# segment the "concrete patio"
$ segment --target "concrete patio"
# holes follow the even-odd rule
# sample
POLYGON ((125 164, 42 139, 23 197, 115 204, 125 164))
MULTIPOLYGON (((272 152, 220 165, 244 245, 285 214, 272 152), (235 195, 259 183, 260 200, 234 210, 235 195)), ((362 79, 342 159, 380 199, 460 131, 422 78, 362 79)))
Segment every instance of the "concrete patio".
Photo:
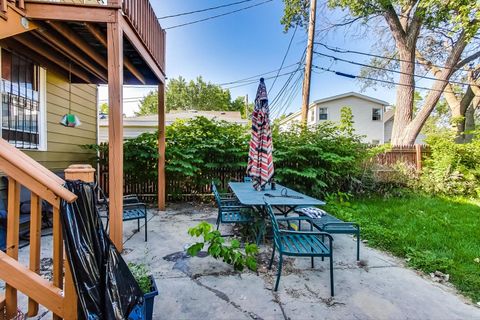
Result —
MULTIPOLYGON (((234 272, 230 266, 209 257, 187 257, 184 250, 190 244, 196 241, 187 235, 187 229, 202 221, 215 222, 216 209, 210 206, 183 203, 170 205, 165 212, 150 211, 148 242, 144 242, 143 232, 136 232, 136 221, 125 222, 125 248, 123 256, 128 261, 148 264, 155 278, 160 291, 155 303, 154 318, 159 319, 391 319, 480 319, 480 309, 457 294, 452 287, 434 282, 428 278, 404 267, 401 260, 362 245, 361 250, 362 262, 359 267, 355 261, 355 241, 350 236, 336 236, 334 244, 334 271, 336 296, 332 299, 329 294, 328 261, 316 260, 316 268, 311 270, 309 259, 287 259, 278 292, 272 292, 276 269, 268 271, 264 265, 271 253, 270 245, 261 247, 260 263, 258 273, 247 271, 240 273, 234 272)), ((44 251, 44 274, 48 277, 48 252, 44 251)), ((38 318, 47 318, 48 313, 43 310, 38 318)), ((43 237, 42 242, 51 241, 51 237, 43 237)), ((221 231, 228 233, 228 227, 222 226, 221 231)), ((21 250, 25 257, 28 251, 27 247, 21 250)), ((22 306, 25 301, 19 301, 22 306)))

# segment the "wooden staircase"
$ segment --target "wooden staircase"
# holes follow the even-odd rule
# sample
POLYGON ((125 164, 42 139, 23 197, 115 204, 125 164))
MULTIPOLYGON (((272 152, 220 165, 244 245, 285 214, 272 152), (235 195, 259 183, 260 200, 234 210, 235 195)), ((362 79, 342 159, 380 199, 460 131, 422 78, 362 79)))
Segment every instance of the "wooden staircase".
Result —
POLYGON ((64 248, 60 215, 60 204, 63 199, 69 203, 77 200, 75 195, 62 186, 66 182, 1 138, 0 141, 0 171, 8 177, 8 205, 6 254, 0 250, 0 279, 6 282, 6 289, 4 294, 0 293, 0 319, 13 319, 17 313, 17 290, 29 297, 28 308, 28 317, 37 316, 39 304, 52 311, 55 319, 77 319, 77 298, 69 265, 64 261, 64 248), (49 281, 39 275, 40 266, 42 198, 53 206, 53 280, 49 281), (18 262, 19 237, 20 197, 21 185, 31 191, 30 253, 29 265, 25 266, 18 262))

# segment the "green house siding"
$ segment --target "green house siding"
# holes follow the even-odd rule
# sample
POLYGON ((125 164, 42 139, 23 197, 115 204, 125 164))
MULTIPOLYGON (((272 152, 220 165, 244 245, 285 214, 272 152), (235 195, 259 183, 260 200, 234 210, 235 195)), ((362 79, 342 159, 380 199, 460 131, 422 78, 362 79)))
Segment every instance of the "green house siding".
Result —
POLYGON ((46 151, 26 151, 26 153, 34 159, 54 172, 62 171, 71 164, 84 163, 90 163, 96 153, 81 148, 81 145, 90 144, 95 144, 97 141, 97 85, 73 84, 71 92, 71 113, 76 114, 80 119, 82 125, 75 128, 69 128, 65 127, 60 124, 61 117, 69 112, 69 81, 52 72, 47 71, 46 102, 47 107, 46 111, 47 127, 47 142, 46 151))

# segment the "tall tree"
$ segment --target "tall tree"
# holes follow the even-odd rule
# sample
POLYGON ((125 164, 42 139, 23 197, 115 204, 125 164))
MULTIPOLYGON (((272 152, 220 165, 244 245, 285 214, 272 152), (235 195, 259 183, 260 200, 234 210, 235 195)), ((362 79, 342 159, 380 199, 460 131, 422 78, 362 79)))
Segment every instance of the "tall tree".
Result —
MULTIPOLYGON (((232 101, 230 91, 209 82, 204 81, 202 77, 198 77, 194 80, 188 82, 181 76, 176 79, 170 79, 166 88, 166 111, 177 110, 197 110, 220 111, 239 111, 244 112, 245 108, 242 96, 232 101)), ((139 102, 139 111, 134 114, 138 115, 143 115, 156 114, 158 109, 158 95, 157 91, 152 91, 139 102)))
MULTIPOLYGON (((395 57, 398 64, 400 73, 396 90, 396 101, 395 116, 392 135, 392 145, 412 144, 439 100, 454 72, 462 68, 480 56, 480 50, 465 56, 465 49, 478 32, 480 25, 480 7, 477 0, 464 0, 447 1, 441 0, 327 0, 330 8, 339 8, 347 11, 352 18, 348 23, 359 21, 368 26, 372 19, 379 17, 388 28, 390 39, 393 43, 395 57), (415 115, 413 111, 414 101, 416 68, 418 63, 419 39, 425 39, 425 35, 441 35, 446 32, 448 46, 444 46, 442 56, 442 67, 438 72, 428 71, 433 73, 433 80, 430 89, 419 110, 415 115)), ((287 27, 304 20, 303 8, 308 0, 284 0, 286 6, 284 18, 281 22, 287 27)))
POLYGON ((139 111, 134 113, 137 116, 142 116, 146 115, 157 114, 158 112, 158 91, 151 91, 151 92, 141 99, 139 103, 139 111))

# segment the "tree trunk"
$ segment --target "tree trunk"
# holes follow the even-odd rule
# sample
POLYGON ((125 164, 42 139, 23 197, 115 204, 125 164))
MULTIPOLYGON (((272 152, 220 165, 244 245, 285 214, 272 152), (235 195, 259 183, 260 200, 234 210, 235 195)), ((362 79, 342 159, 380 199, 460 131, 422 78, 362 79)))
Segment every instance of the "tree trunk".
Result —
POLYGON ((404 140, 405 130, 412 120, 413 104, 414 103, 415 81, 413 74, 415 73, 415 50, 410 50, 406 48, 402 49, 399 48, 400 64, 400 69, 401 73, 399 79, 399 84, 397 88, 396 103, 395 113, 391 141, 392 145, 404 145, 404 140))
POLYGON ((463 143, 467 143, 471 142, 474 136, 473 132, 472 134, 471 132, 475 130, 475 106, 472 104, 470 104, 465 113, 464 130, 464 138, 463 143))

